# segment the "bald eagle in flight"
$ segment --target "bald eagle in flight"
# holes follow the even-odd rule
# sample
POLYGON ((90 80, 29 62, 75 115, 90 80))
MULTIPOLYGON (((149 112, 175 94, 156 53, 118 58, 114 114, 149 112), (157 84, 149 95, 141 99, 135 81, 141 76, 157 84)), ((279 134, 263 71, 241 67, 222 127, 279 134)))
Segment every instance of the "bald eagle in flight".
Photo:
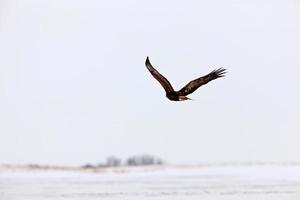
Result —
POLYGON ((192 93, 196 90, 201 86, 213 80, 218 78, 223 77, 226 72, 226 69, 220 68, 213 71, 206 75, 191 81, 181 89, 179 91, 175 91, 169 81, 154 68, 151 64, 148 57, 147 56, 145 64, 147 68, 154 78, 161 84, 164 89, 166 93, 166 97, 170 100, 175 101, 182 101, 190 99, 186 96, 192 93))

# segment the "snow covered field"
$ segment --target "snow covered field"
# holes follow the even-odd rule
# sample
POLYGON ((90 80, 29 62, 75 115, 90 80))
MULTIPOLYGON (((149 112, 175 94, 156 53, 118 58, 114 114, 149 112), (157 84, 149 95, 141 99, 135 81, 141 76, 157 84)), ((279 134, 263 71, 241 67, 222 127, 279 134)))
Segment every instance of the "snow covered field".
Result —
POLYGON ((38 171, 0 169, 0 200, 35 200, 64 199, 93 200, 104 199, 113 200, 117 199, 124 200, 128 199, 139 200, 144 199, 163 200, 192 199, 222 200, 300 200, 300 165, 258 165, 256 166, 224 166, 178 167, 173 166, 159 167, 137 168, 120 168, 104 170, 100 172, 74 171, 38 171))

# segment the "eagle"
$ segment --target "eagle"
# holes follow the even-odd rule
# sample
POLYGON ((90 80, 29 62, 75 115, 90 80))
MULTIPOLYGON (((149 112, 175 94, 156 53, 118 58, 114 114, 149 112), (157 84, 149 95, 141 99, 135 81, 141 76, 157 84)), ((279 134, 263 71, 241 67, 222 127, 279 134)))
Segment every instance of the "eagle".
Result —
POLYGON ((154 68, 150 62, 149 57, 147 57, 145 63, 146 66, 149 71, 156 80, 161 84, 164 89, 166 93, 166 97, 170 100, 173 101, 177 101, 192 100, 186 96, 190 94, 191 94, 201 86, 215 79, 225 76, 226 70, 227 69, 221 68, 217 69, 204 76, 203 76, 191 81, 186 85, 178 91, 175 91, 172 86, 170 82, 154 68))

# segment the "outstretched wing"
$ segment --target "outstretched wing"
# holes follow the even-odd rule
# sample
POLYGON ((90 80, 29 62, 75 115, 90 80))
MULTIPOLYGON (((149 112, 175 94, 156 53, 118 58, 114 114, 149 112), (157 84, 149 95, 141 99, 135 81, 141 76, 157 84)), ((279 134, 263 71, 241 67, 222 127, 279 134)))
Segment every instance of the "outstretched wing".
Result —
POLYGON ((197 79, 191 81, 176 93, 178 93, 178 95, 182 95, 185 96, 192 93, 196 90, 201 86, 205 84, 206 84, 212 80, 222 77, 223 77, 226 72, 226 69, 220 68, 216 70, 215 70, 204 76, 197 79))
POLYGON ((165 89, 166 93, 173 92, 174 90, 172 86, 169 81, 154 68, 151 64, 148 57, 147 56, 145 64, 147 68, 155 79, 161 84, 164 89, 165 89))

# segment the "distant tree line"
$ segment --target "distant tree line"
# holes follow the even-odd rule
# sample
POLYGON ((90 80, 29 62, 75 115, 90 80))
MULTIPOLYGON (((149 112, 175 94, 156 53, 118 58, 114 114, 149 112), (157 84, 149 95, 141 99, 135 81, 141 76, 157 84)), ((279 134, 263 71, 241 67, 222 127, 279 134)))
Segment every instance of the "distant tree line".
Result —
POLYGON ((165 162, 161 159, 157 157, 150 155, 146 154, 142 154, 144 155, 138 155, 132 156, 124 160, 114 156, 108 156, 105 163, 101 163, 97 165, 96 165, 87 164, 81 167, 85 168, 89 168, 104 167, 109 167, 128 166, 140 166, 159 165, 163 165, 164 163, 165 162))

